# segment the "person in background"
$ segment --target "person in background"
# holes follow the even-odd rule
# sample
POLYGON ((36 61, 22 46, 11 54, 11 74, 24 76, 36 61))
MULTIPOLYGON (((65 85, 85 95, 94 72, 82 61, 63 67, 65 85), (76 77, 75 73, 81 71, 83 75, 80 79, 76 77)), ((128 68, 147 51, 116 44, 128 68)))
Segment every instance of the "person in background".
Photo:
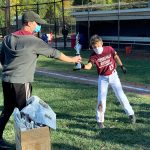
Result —
POLYGON ((0 59, 2 67, 2 83, 4 102, 4 106, 2 112, 0 116, 0 149, 9 149, 10 145, 3 138, 3 132, 8 121, 15 107, 19 108, 19 110, 20 110, 26 106, 26 101, 31 95, 32 90, 32 86, 31 83, 33 82, 37 59, 39 55, 43 55, 49 58, 53 58, 70 63, 74 63, 81 62, 81 58, 82 57, 78 56, 73 57, 67 56, 58 50, 54 48, 51 47, 41 39, 33 35, 36 33, 40 32, 42 23, 43 24, 47 24, 45 20, 41 19, 39 15, 32 11, 26 11, 22 16, 22 21, 23 25, 22 29, 4 37, 1 48, 0 49, 0 59))
POLYGON ((41 38, 44 42, 48 43, 48 37, 46 33, 43 33, 41 37, 41 38))
POLYGON ((88 62, 86 65, 82 64, 82 68, 87 70, 91 69, 93 65, 96 65, 98 76, 98 100, 96 110, 96 118, 99 128, 104 128, 104 118, 106 107, 106 101, 108 89, 108 85, 110 84, 118 100, 122 106, 125 112, 128 116, 129 117, 129 121, 133 124, 137 121, 136 120, 133 109, 132 108, 122 88, 122 86, 116 70, 117 66, 116 63, 118 63, 122 70, 124 74, 126 73, 126 69, 122 63, 116 51, 110 46, 103 46, 103 42, 101 38, 97 35, 93 35, 90 40, 90 45, 92 46, 93 52, 90 57, 88 62))
POLYGON ((83 33, 80 33, 79 43, 82 45, 82 49, 83 49, 87 48, 85 47, 86 41, 85 37, 83 33))
POLYGON ((67 42, 67 38, 69 31, 69 27, 65 24, 63 28, 62 27, 62 32, 64 40, 64 49, 66 46, 67 42))
POLYGON ((53 39, 53 35, 52 30, 49 35, 49 43, 52 44, 53 39))

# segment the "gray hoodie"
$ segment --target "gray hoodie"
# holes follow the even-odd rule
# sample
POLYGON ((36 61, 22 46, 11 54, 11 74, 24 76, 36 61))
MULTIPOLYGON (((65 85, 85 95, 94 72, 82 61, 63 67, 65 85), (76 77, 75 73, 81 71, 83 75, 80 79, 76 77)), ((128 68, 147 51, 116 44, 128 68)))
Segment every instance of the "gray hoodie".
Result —
POLYGON ((42 40, 38 38, 33 35, 17 35, 11 34, 7 36, 6 36, 3 41, 0 50, 1 61, 2 67, 2 81, 6 82, 15 83, 22 83, 33 82, 34 78, 34 74, 36 66, 37 59, 39 55, 43 55, 47 57, 55 58, 59 58, 60 56, 60 51, 56 50, 57 49, 52 48, 42 40))

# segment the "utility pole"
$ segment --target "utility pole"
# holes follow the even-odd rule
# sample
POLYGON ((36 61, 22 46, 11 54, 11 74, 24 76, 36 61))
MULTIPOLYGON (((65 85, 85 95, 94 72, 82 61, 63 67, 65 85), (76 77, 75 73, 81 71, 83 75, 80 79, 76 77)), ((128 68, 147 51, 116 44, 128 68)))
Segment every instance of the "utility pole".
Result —
POLYGON ((90 49, 90 13, 89 6, 91 2, 88 0, 88 49, 90 49))
POLYGON ((6 34, 8 34, 10 30, 10 0, 6 0, 5 14, 5 18, 6 24, 5 22, 6 30, 6 34))
MULTIPOLYGON (((64 11, 64 0, 62 0, 62 17, 63 21, 62 19, 63 23, 62 30, 64 28, 65 24, 64 11)), ((65 48, 65 37, 63 35, 64 45, 64 50, 65 48)))
POLYGON ((118 0, 118 52, 120 49, 120 0, 118 0))
POLYGON ((57 48, 57 34, 56 31, 57 33, 57 29, 56 25, 57 27, 56 20, 56 1, 54 0, 54 23, 55 29, 54 27, 55 33, 55 48, 57 48))

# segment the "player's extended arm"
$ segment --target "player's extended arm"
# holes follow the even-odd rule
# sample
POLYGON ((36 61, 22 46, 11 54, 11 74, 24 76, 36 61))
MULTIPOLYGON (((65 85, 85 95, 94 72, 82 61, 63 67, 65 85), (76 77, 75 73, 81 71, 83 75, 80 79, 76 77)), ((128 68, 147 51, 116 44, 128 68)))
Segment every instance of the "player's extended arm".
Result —
POLYGON ((116 54, 114 57, 115 61, 119 64, 124 74, 126 74, 127 70, 123 65, 123 64, 119 56, 116 54))
POLYGON ((82 69, 89 70, 92 68, 92 63, 90 61, 89 63, 85 65, 86 64, 80 64, 82 65, 82 69))
POLYGON ((81 61, 81 57, 79 56, 72 57, 68 56, 64 55, 66 54, 61 53, 60 57, 58 59, 62 61, 73 63, 80 63, 81 61))
POLYGON ((121 67, 123 65, 121 60, 119 56, 116 54, 114 57, 114 58, 118 65, 119 64, 121 67))

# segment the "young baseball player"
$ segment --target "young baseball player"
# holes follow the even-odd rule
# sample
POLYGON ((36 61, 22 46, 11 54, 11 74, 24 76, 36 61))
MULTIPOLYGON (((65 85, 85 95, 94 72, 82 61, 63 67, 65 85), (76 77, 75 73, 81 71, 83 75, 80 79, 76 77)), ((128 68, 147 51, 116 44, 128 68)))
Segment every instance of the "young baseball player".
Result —
POLYGON ((97 35, 93 35, 90 40, 90 45, 92 46, 93 50, 93 52, 90 57, 89 60, 88 64, 84 65, 85 64, 82 64, 82 68, 87 70, 91 69, 94 64, 96 65, 98 76, 98 101, 96 111, 96 118, 99 128, 104 128, 104 118, 106 107, 106 100, 108 89, 108 85, 110 84, 118 100, 121 104, 125 112, 129 117, 130 122, 134 124, 136 121, 135 117, 134 112, 126 96, 123 91, 120 81, 120 80, 117 73, 116 68, 117 67, 116 62, 119 64, 124 74, 126 73, 126 69, 123 65, 116 51, 110 46, 103 46, 103 42, 101 38, 97 35))

